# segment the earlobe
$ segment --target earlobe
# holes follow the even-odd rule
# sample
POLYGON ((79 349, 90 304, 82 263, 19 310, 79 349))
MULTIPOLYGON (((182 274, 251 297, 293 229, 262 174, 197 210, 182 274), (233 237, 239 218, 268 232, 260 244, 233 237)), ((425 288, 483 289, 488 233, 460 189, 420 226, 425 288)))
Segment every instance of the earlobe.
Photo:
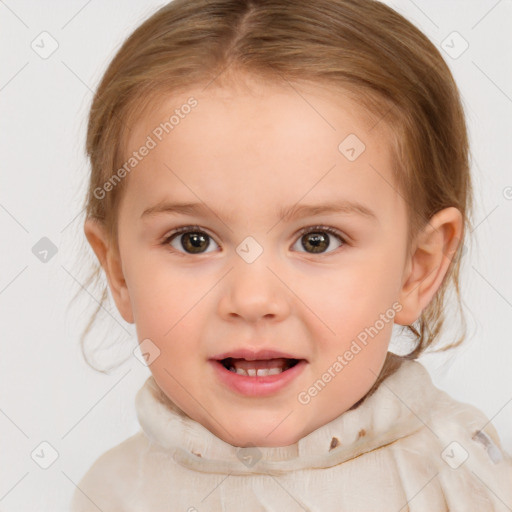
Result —
POLYGON ((402 325, 411 325, 420 317, 421 313, 428 305, 441 285, 451 262, 456 252, 461 240, 463 224, 461 212, 454 207, 449 207, 438 212, 434 215, 421 233, 417 237, 413 253, 407 262, 399 300, 403 308, 395 317, 395 323, 402 325))
POLYGON ((99 221, 92 219, 87 219, 84 224, 84 232, 88 241, 100 263, 106 275, 109 287, 117 307, 122 317, 129 323, 134 323, 132 308, 127 286, 123 274, 120 256, 109 239, 103 225, 99 221))

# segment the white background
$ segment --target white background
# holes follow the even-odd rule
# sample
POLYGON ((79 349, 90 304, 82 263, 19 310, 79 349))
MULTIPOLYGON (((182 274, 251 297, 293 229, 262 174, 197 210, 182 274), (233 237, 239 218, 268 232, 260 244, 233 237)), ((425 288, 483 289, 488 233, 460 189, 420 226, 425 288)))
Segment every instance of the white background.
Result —
MULTIPOLYGON (((123 321, 112 304, 101 314, 92 338, 122 342, 123 350, 106 355, 129 360, 110 375, 95 372, 83 362, 78 338, 99 297, 99 290, 87 289, 71 307, 69 302, 85 280, 84 264, 92 259, 93 252, 84 244, 82 207, 88 170, 84 152, 86 118, 93 92, 106 66, 127 35, 164 2, 148 1, 80 0, 51 2, 1 0, 0 5, 0 69, 2 184, 0 191, 0 223, 2 231, 0 286, 0 311, 2 323, 2 356, 0 362, 0 511, 66 510, 76 484, 98 456, 139 430, 132 400, 150 372, 129 354, 137 346, 134 328, 123 321), (42 31, 48 31, 60 46, 48 59, 42 59, 30 46, 42 31), (49 237, 58 252, 44 264, 31 251, 42 237, 49 237), (41 469, 30 456, 33 451, 51 456, 51 450, 40 442, 49 442, 59 456, 48 469, 41 469)), ((465 1, 399 0, 389 3, 424 31, 439 48, 444 39, 458 50, 463 41, 446 37, 456 30, 470 45, 456 60, 440 49, 453 72, 464 99, 471 136, 476 207, 473 247, 464 256, 462 287, 469 333, 465 345, 451 354, 429 356, 420 360, 430 369, 434 383, 457 399, 477 406, 494 422, 506 450, 512 454, 512 337, 508 326, 512 315, 512 202, 505 192, 512 184, 511 162, 512 104, 512 1, 465 1)))

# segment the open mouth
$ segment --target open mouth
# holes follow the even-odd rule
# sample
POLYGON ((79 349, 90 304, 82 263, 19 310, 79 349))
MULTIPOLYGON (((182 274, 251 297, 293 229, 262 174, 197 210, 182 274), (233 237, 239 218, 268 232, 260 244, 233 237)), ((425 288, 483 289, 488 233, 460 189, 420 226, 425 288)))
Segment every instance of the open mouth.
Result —
POLYGON ((233 358, 229 357, 219 361, 226 369, 239 375, 253 377, 261 377, 275 375, 285 372, 299 363, 299 359, 278 358, 261 360, 248 360, 241 358, 233 358))
POLYGON ((255 351, 245 349, 233 350, 235 351, 221 353, 210 359, 214 366, 217 379, 224 386, 232 392, 248 397, 268 397, 284 390, 291 385, 302 373, 310 362, 306 359, 293 357, 297 354, 279 352, 275 350, 268 349, 255 351))

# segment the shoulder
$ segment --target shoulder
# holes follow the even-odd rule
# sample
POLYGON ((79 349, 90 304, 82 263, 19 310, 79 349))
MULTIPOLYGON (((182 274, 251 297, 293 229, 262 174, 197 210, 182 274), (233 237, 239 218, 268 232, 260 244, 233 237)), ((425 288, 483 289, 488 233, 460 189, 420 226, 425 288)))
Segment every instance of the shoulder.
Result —
POLYGON ((123 504, 129 497, 134 488, 141 455, 148 448, 148 440, 141 431, 110 449, 98 457, 79 482, 72 497, 71 512, 85 512, 102 510, 111 512, 123 509, 123 504))
MULTIPOLYGON (((448 510, 458 511, 466 510, 499 511, 512 510, 512 458, 503 448, 495 428, 485 414, 473 405, 457 401, 448 394, 435 386, 430 381, 428 387, 428 409, 411 403, 411 408, 422 424, 421 428, 415 433, 403 439, 394 446, 395 456, 405 482, 414 474, 429 475, 432 479, 432 485, 426 477, 424 483, 442 494, 448 510)), ((418 371, 427 372, 423 366, 418 371)))
POLYGON ((439 396, 444 398, 433 412, 431 425, 434 432, 439 436, 438 445, 443 463, 440 467, 440 476, 445 488, 451 485, 461 484, 460 489, 472 496, 473 502, 482 503, 481 510, 486 510, 484 503, 491 510, 509 510, 512 505, 512 459, 502 446, 495 428, 485 414, 473 405, 457 401, 442 391, 439 396))

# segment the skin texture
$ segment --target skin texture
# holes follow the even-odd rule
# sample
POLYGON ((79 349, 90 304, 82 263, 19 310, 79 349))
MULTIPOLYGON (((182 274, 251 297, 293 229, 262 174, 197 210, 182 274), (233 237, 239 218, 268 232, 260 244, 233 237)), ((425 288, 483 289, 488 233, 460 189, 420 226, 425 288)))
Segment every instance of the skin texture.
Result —
POLYGON ((223 440, 236 446, 287 446, 345 412, 368 392, 384 363, 394 321, 388 321, 321 391, 306 404, 297 400, 300 393, 308 390, 350 347, 354 339, 387 312, 393 312, 395 324, 413 324, 439 288, 461 235, 462 217, 458 210, 450 207, 437 213, 416 240, 411 257, 407 257, 406 238, 407 219, 404 200, 393 184, 390 163, 390 144, 384 126, 344 95, 319 86, 282 87, 249 80, 243 85, 197 88, 166 98, 163 104, 133 126, 128 143, 129 152, 139 148, 156 127, 192 96, 199 102, 130 173, 119 211, 119 254, 98 223, 87 219, 84 233, 104 268, 116 305, 126 322, 135 323, 139 341, 149 338, 160 349, 160 356, 148 367, 161 388, 183 411, 223 440), (208 359, 217 354, 242 348, 279 350, 309 361, 301 374, 284 389, 267 397, 244 397, 219 382, 208 359), (373 210, 378 219, 371 220, 354 213, 333 213, 283 220, 278 212, 297 203, 319 205, 344 199, 356 200, 373 210), (142 212, 164 200, 206 204, 206 214, 159 214, 141 218, 142 212), (177 227, 198 224, 207 235, 200 254, 191 254, 182 234, 165 243, 166 239, 177 227), (299 229, 320 224, 339 230, 345 242, 317 228, 326 243, 320 253, 312 253, 311 235, 299 235, 299 229), (337 148, 348 134, 355 134, 367 147, 352 163, 337 148), (264 252, 250 264, 237 253, 237 247, 250 235, 264 252))

